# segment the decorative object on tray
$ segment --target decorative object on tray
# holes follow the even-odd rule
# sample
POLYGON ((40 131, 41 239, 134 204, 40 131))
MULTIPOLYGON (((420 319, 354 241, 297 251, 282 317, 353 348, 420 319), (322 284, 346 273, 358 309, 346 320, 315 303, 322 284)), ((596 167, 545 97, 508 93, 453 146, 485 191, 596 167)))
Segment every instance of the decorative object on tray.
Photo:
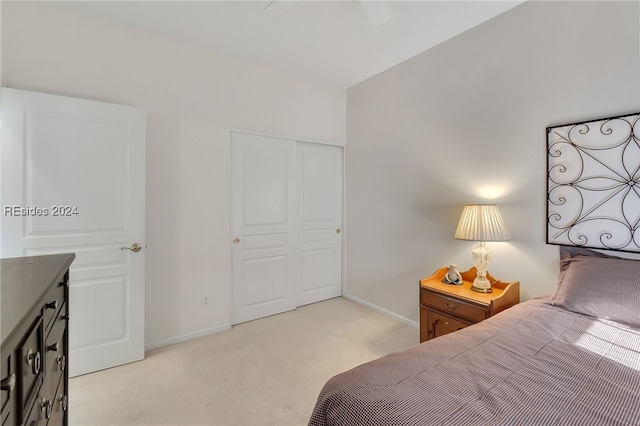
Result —
POLYGON ((640 157, 640 112, 632 114, 557 126, 547 128, 547 195, 547 243, 634 252, 640 252, 640 157))
POLYGON ((479 292, 488 293, 492 292, 491 284, 486 276, 487 271, 491 258, 491 253, 486 247, 485 241, 506 241, 510 239, 510 235, 499 211, 496 205, 469 204, 464 207, 458 226, 454 235, 454 239, 477 241, 478 245, 472 250, 472 256, 477 272, 477 276, 473 283, 472 289, 479 292))
POLYGON ((442 279, 442 283, 457 285, 462 285, 463 281, 462 277, 458 270, 457 266, 454 264, 450 264, 447 271, 442 279))

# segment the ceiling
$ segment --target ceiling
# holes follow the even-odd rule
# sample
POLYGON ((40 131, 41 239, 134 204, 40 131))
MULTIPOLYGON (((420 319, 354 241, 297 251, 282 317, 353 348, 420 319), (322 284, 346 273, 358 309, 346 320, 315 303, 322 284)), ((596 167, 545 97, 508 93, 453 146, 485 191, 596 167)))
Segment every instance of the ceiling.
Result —
POLYGON ((422 1, 374 1, 368 0, 306 1, 273 0, 237 1, 83 1, 69 2, 65 5, 94 15, 161 34, 187 42, 200 44, 257 62, 302 74, 340 88, 348 88, 524 2, 507 0, 491 1, 470 0, 422 1))

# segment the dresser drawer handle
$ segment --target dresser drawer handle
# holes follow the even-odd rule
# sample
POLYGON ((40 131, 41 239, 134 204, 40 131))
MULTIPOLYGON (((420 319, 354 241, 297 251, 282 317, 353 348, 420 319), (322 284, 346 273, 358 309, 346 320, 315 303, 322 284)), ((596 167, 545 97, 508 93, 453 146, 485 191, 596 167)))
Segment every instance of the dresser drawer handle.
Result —
POLYGON ((446 307, 451 310, 455 310, 457 307, 458 306, 450 302, 445 302, 446 307))
POLYGON ((10 392, 14 390, 16 382, 16 376, 15 374, 11 374, 10 376, 4 379, 2 379, 0 386, 1 390, 10 392))
POLYGON ((43 397, 41 404, 41 409, 44 414, 46 420, 47 418, 47 420, 51 417, 53 406, 53 405, 52 401, 47 400, 43 397))
POLYGON ((56 352, 59 351, 60 344, 58 343, 60 342, 57 342, 51 345, 47 346, 47 351, 52 351, 56 352))
POLYGON ((59 402, 62 409, 62 411, 66 411, 68 406, 68 399, 67 395, 60 395, 59 398, 59 402))
POLYGON ((30 348, 29 350, 26 359, 27 364, 32 366, 32 373, 35 375, 39 374, 41 367, 41 357, 40 352, 36 352, 34 353, 30 348))
POLYGON ((66 358, 64 355, 60 354, 59 354, 56 359, 56 363, 57 363, 61 371, 64 371, 66 366, 66 358))
POLYGON ((55 301, 51 302, 45 304, 45 308, 48 309, 57 310, 58 308, 58 300, 53 300, 55 301))

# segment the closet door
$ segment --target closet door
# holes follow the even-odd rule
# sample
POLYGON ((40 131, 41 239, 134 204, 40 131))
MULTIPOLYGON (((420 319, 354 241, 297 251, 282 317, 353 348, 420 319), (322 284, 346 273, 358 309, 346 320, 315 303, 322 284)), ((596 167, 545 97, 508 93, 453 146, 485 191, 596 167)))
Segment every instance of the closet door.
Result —
POLYGON ((232 300, 232 325, 295 309, 295 288, 298 275, 299 255, 296 248, 295 173, 295 141, 233 132, 231 138, 232 176, 232 300))
POLYGON ((341 147, 314 143, 297 142, 297 195, 299 207, 299 221, 300 281, 296 301, 297 306, 321 301, 341 295, 342 271, 342 237, 343 163, 341 147))
POLYGON ((342 295, 342 243, 343 147, 234 132, 231 137, 232 169, 232 325, 291 310, 295 307, 342 295))

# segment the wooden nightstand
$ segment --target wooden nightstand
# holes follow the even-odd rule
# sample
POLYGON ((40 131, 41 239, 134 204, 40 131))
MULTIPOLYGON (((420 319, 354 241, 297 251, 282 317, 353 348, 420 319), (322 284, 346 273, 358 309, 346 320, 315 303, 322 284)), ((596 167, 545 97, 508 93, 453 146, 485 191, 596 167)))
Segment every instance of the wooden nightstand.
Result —
POLYGON ((444 267, 439 269, 430 277, 420 280, 420 342, 440 336, 460 329, 481 321, 518 303, 519 303, 519 281, 505 283, 495 279, 487 273, 487 277, 491 283, 493 289, 493 293, 481 293, 471 290, 472 283, 476 276, 476 267, 472 268, 468 271, 462 272, 463 284, 459 285, 443 284, 442 279, 448 268, 444 267))

